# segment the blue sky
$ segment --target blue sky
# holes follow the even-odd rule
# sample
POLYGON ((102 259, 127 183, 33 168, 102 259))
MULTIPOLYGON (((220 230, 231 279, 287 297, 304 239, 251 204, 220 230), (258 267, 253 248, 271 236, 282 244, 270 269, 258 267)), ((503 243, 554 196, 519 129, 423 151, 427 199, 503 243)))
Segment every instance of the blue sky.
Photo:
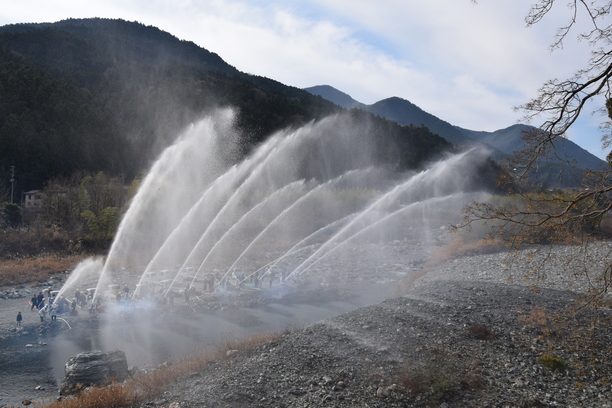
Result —
MULTIPOLYGON (((549 48, 557 28, 566 22, 569 15, 563 2, 537 26, 527 28, 523 19, 534 0, 480 0, 475 5, 469 0, 299 0, 295 1, 213 0, 198 1, 194 0, 23 0, 11 2, 5 0, 0 8, 0 25, 25 22, 52 22, 67 18, 102 17, 124 19, 158 27, 182 39, 191 41, 217 54, 241 71, 264 76, 301 88, 317 85, 328 84, 367 104, 392 96, 404 98, 444 120, 467 129, 493 131, 517 123, 523 115, 512 108, 530 100, 547 79, 568 78, 586 62, 588 55, 585 45, 570 38, 563 49, 550 53, 549 48)), ((604 158, 597 126, 602 117, 588 114, 600 107, 594 104, 569 134, 569 138, 598 157, 604 158)))

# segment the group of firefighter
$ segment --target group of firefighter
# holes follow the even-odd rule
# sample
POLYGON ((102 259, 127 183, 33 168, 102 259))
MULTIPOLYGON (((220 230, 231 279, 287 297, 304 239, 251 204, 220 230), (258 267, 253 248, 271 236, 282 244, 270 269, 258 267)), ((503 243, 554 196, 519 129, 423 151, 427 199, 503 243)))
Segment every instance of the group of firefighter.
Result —
POLYGON ((273 269, 264 272, 259 270, 247 276, 244 272, 233 272, 230 280, 227 276, 222 277, 217 269, 212 272, 207 274, 204 279, 204 292, 226 291, 232 289, 239 292, 244 288, 247 283, 253 288, 260 289, 263 285, 266 279, 271 289, 275 281, 283 285, 289 274, 287 270, 278 271, 273 269))
MULTIPOLYGON (((190 281, 183 292, 187 304, 191 296, 195 297, 200 293, 226 292, 232 290, 239 292, 244 289, 247 282, 251 288, 260 289, 266 280, 271 289, 274 282, 284 284, 288 275, 287 271, 279 272, 271 269, 266 272, 258 271, 247 276, 242 272, 233 272, 230 278, 221 275, 219 270, 216 269, 204 276, 202 292, 197 291, 190 281)), ((105 307, 103 299, 99 296, 94 300, 94 293, 87 293, 76 288, 72 302, 69 302, 63 295, 56 299, 52 295, 52 291, 48 288, 31 297, 30 303, 32 311, 38 312, 42 323, 46 316, 50 315, 52 322, 56 320, 58 315, 67 313, 71 316, 78 315, 77 307, 88 309, 90 313, 103 312, 105 307)), ((173 305, 176 292, 161 288, 157 294, 153 287, 149 288, 143 287, 140 294, 134 293, 132 299, 127 285, 116 294, 115 300, 118 305, 129 303, 134 307, 132 302, 150 298, 163 305, 168 304, 173 305)))
POLYGON ((72 316, 76 316, 78 313, 76 309, 77 305, 77 301, 76 297, 71 303, 63 296, 56 297, 52 296, 52 291, 48 288, 36 294, 34 294, 29 302, 31 306, 31 311, 36 311, 38 314, 42 323, 48 315, 51 317, 51 321, 56 321, 58 316, 67 313, 72 316))
POLYGON ((154 284, 143 284, 135 294, 132 300, 136 302, 147 299, 152 300, 157 304, 161 306, 169 304, 173 305, 176 297, 182 296, 187 304, 193 298, 203 294, 222 293, 233 291, 238 293, 246 289, 260 289, 265 285, 272 289, 274 283, 284 284, 290 272, 284 270, 280 271, 276 270, 260 271, 247 275, 243 272, 234 272, 229 276, 223 276, 217 268, 212 271, 206 274, 202 280, 197 280, 203 284, 202 290, 198 290, 194 284, 195 278, 188 280, 184 289, 177 292, 161 285, 157 286, 154 284))

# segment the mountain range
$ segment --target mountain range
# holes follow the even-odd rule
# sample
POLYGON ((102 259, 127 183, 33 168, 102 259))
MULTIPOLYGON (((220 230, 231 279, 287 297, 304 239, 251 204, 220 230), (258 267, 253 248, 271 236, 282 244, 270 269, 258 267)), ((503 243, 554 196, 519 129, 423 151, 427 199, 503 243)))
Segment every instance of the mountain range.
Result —
MULTIPOLYGON (((151 26, 115 19, 67 19, 53 23, 7 25, 0 27, 0 170, 0 193, 6 190, 6 180, 11 179, 11 167, 15 168, 17 189, 23 191, 42 187, 55 177, 67 177, 78 172, 103 172, 129 181, 145 171, 159 154, 176 139, 179 130, 202 117, 203 113, 219 107, 235 107, 236 124, 241 140, 238 156, 245 155, 275 131, 298 127, 334 114, 345 114, 374 140, 378 163, 400 170, 415 169, 444 152, 478 143, 490 145, 494 159, 499 160, 510 154, 522 129, 520 125, 490 133, 461 129, 428 113, 406 100, 393 97, 368 106, 329 86, 312 87, 305 90, 283 84, 272 79, 243 73, 227 63, 218 55, 151 26)), ((577 160, 579 169, 596 168, 604 162, 568 141, 565 149, 577 160)))
MULTIPOLYGON (((369 105, 364 104, 355 100, 349 95, 328 85, 320 85, 311 87, 305 89, 313 94, 318 95, 346 109, 358 108, 394 121, 402 125, 424 126, 453 144, 459 146, 468 146, 478 144, 484 144, 492 149, 492 155, 497 161, 512 157, 514 153, 527 147, 522 139, 524 133, 534 128, 527 125, 517 124, 493 132, 469 130, 455 126, 423 110, 409 101, 396 97, 391 97, 369 105)), ((562 139, 557 142, 557 153, 573 163, 575 176, 579 177, 583 170, 595 170, 607 165, 604 161, 595 156, 568 139, 562 139)), ((554 168, 554 172, 558 171, 558 166, 548 163, 554 168)), ((555 181, 548 177, 547 183, 555 183, 555 181)))

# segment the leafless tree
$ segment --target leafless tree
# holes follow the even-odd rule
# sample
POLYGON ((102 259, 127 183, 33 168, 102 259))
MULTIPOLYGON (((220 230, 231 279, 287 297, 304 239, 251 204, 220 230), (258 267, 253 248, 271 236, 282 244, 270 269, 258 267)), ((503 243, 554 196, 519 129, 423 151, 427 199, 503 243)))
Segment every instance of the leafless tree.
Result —
MULTIPOLYGON (((612 1, 599 1, 572 0, 569 4, 564 2, 560 4, 557 0, 541 0, 532 6, 525 20, 528 26, 538 24, 555 7, 568 7, 568 21, 559 27, 550 46, 551 50, 562 48, 565 40, 577 29, 579 14, 587 24, 581 26, 582 31, 575 32, 576 38, 591 50, 590 58, 586 62, 584 67, 576 72, 572 77, 565 79, 552 79, 545 82, 539 90, 537 96, 525 104, 517 108, 525 113, 524 119, 528 124, 543 116, 543 121, 539 126, 539 131, 529 135, 530 151, 526 165, 533 164, 538 157, 554 148, 552 143, 556 138, 564 136, 568 130, 584 112, 588 102, 596 98, 611 99, 610 81, 612 74, 612 27, 610 20, 610 12, 612 1)), ((611 124, 610 119, 602 122, 602 128, 606 130, 603 135, 602 140, 604 148, 609 147, 612 141, 611 124)))
MULTIPOLYGON (((561 24, 554 36, 550 47, 552 51, 562 48, 570 36, 575 35, 590 51, 590 56, 581 69, 567 79, 551 79, 544 83, 534 98, 516 109, 524 113, 524 123, 541 122, 523 137, 528 148, 516 155, 516 159, 511 163, 513 170, 519 169, 517 179, 525 176, 537 166, 540 159, 554 157, 565 160, 556 150, 557 143, 585 112, 587 104, 591 101, 598 102, 606 118, 601 120, 602 144, 605 149, 612 147, 612 94, 610 86, 612 75, 612 37, 611 0, 573 0, 568 3, 555 0, 540 0, 533 4, 525 19, 527 26, 537 25, 555 8, 567 7, 567 20, 561 24)), ((612 174, 609 168, 599 171, 588 171, 581 189, 572 190, 560 190, 556 192, 538 192, 516 189, 511 199, 472 204, 466 210, 466 221, 462 226, 470 225, 478 221, 488 222, 493 228, 493 236, 506 239, 516 248, 537 243, 579 243, 585 246, 594 239, 599 239, 602 223, 612 207, 612 174)), ((612 259, 604 259, 604 269, 597 272, 593 287, 594 299, 606 292, 612 283, 612 259)), ((608 164, 612 163, 612 153, 608 157, 608 164)))

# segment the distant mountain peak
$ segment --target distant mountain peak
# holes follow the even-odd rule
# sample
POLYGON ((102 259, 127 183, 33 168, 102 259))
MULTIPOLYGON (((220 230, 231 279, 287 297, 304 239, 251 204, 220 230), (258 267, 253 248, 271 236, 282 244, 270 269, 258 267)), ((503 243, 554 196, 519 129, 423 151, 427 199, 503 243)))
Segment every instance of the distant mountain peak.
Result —
POLYGON ((318 95, 346 109, 358 108, 362 108, 366 105, 353 99, 351 96, 331 86, 327 85, 319 85, 303 89, 314 95, 318 95))
POLYGON ((396 96, 391 96, 393 97, 386 98, 376 103, 385 102, 407 102, 414 106, 410 101, 407 100, 396 96))
MULTIPOLYGON (((499 160, 511 155, 516 151, 525 147, 522 137, 525 131, 530 130, 530 126, 523 124, 515 124, 493 132, 468 130, 453 125, 423 110, 408 100, 395 96, 381 100, 371 105, 361 104, 348 95, 328 85, 322 85, 304 89, 309 92, 322 97, 345 108, 351 108, 356 107, 393 121, 401 125, 425 126, 432 132, 444 138, 449 142, 455 145, 463 145, 484 144, 493 148, 493 159, 499 160)), ((576 167, 580 169, 598 169, 607 164, 569 140, 561 140, 558 146, 567 157, 576 160, 576 167)))

